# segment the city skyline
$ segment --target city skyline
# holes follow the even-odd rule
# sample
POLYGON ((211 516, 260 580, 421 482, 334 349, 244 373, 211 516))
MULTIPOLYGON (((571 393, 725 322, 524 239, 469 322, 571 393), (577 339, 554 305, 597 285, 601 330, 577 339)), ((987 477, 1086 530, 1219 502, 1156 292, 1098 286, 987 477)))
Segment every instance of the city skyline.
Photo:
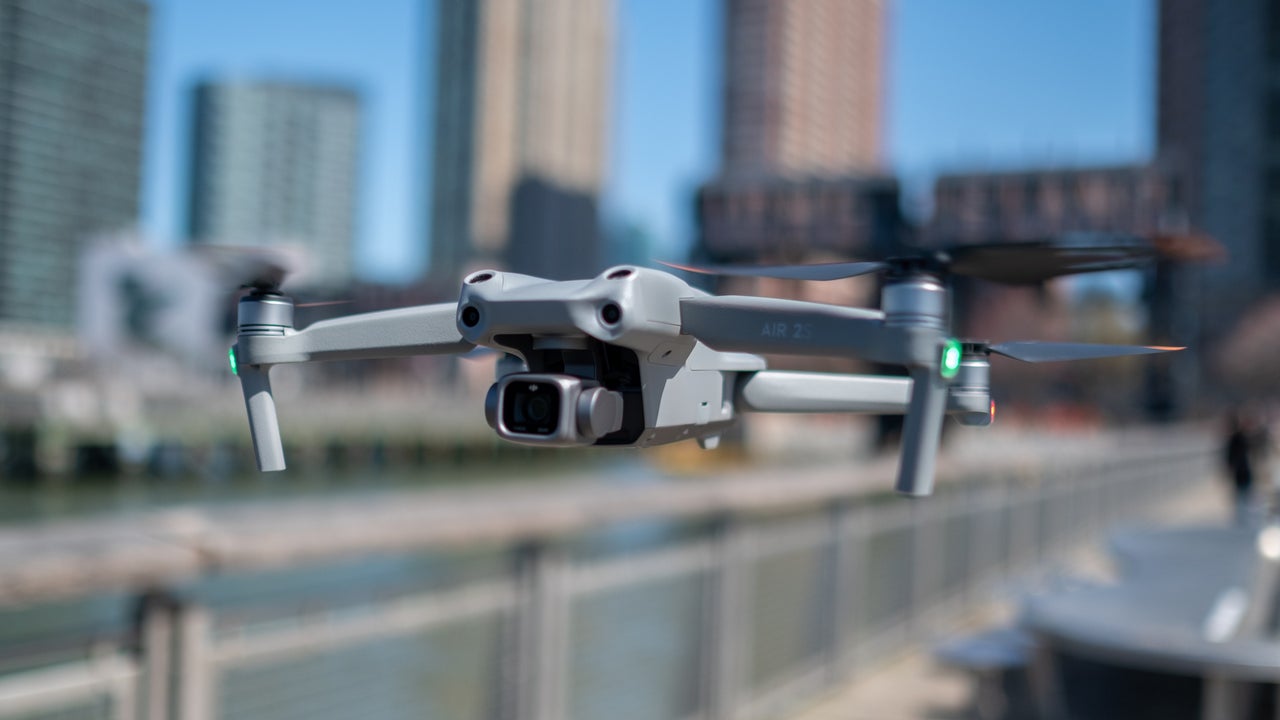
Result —
MULTIPOLYGON (((935 1, 891 4, 886 79, 893 90, 888 98, 884 145, 887 168, 901 176, 916 198, 928 196, 931 176, 945 169, 1135 161, 1149 156, 1154 143, 1154 4, 1086 2, 1068 8, 1034 7, 1003 0, 970 9, 935 1)), ((414 119, 430 112, 431 99, 416 97, 421 54, 434 51, 414 38, 433 29, 434 3, 396 0, 369 9, 358 3, 310 4, 289 0, 269 5, 233 0, 212 8, 174 0, 155 0, 157 52, 150 104, 144 226, 152 234, 172 239, 181 216, 170 185, 182 172, 180 130, 184 109, 173 95, 197 74, 212 71, 348 79, 361 86, 370 99, 369 154, 362 167, 359 273, 364 277, 393 281, 410 279, 424 265, 426 250, 418 246, 420 202, 426 169, 414 166, 425 152, 414 119)), ((667 256, 683 250, 693 233, 691 202, 695 187, 715 172, 719 153, 719 6, 718 2, 618 2, 617 78, 604 205, 606 218, 638 223, 655 238, 655 253, 667 256)))

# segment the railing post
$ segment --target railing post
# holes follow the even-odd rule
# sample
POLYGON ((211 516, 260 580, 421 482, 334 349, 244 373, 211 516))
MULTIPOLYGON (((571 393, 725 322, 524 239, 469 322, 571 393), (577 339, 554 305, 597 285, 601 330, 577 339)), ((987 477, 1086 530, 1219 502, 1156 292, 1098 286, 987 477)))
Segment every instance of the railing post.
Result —
POLYGON ((1204 680, 1204 686, 1200 716, 1204 720, 1227 720, 1240 717, 1243 709, 1241 699, 1241 685, 1233 683, 1229 678, 1221 675, 1210 674, 1204 680))
POLYGON ((1023 574, 1035 571, 1039 561, 1040 543, 1038 538, 1040 521, 1040 504, 1041 487, 1037 485, 1020 487, 1017 492, 1017 513, 1021 519, 1014 536, 1013 548, 1019 551, 1020 557, 1017 572, 1023 574))
POLYGON ((740 519, 726 515, 715 521, 712 531, 714 558, 710 575, 706 608, 704 645, 705 653, 703 686, 706 690, 706 717, 710 720, 734 720, 747 697, 749 688, 745 687, 746 664, 751 648, 750 565, 748 533, 740 519))
POLYGON ((140 675, 141 717, 145 720, 167 720, 171 713, 170 695, 173 678, 173 647, 175 636, 174 627, 177 602, 172 596, 162 591, 153 591, 144 592, 137 600, 134 618, 134 628, 140 675))
POLYGON ((907 641, 918 639, 927 631, 932 612, 937 608, 940 561, 938 556, 937 529, 941 516, 934 508, 940 502, 935 499, 923 501, 912 499, 910 510, 910 570, 911 574, 907 622, 907 641))
POLYGON ((519 546, 515 552, 516 608, 513 629, 513 647, 506 652, 515 664, 505 683, 500 716, 514 720, 557 720, 568 715, 565 694, 567 672, 568 604, 566 561, 564 550, 551 541, 538 541, 519 546))
POLYGON ((137 712, 136 693, 137 687, 133 677, 126 676, 122 680, 118 680, 113 690, 115 701, 111 715, 113 720, 134 720, 138 717, 137 712))
POLYGON ((217 716, 217 669, 212 653, 212 617, 206 608, 192 602, 182 602, 174 608, 173 617, 178 636, 177 693, 177 719, 182 720, 214 720, 217 716))
POLYGON ((1014 549, 1012 535, 1012 529, 1016 520, 1013 508, 1013 492, 1010 479, 1006 477, 1001 480, 1000 498, 996 505, 1000 518, 998 529, 998 535, 995 540, 1000 562, 997 576, 1000 583, 1007 583, 1014 573, 1015 559, 1013 555, 1014 549))
POLYGON ((967 569, 962 582, 964 597, 963 606, 966 612, 975 605, 987 586, 988 561, 984 555, 986 542, 987 524, 981 521, 984 512, 985 488, 971 486, 966 494, 966 506, 964 513, 968 544, 966 550, 967 569))
POLYGON ((828 683, 835 683, 845 678, 851 665, 853 634, 855 589, 854 585, 861 549, 855 536, 856 524, 853 503, 846 497, 834 502, 830 509, 831 546, 830 565, 827 575, 828 589, 828 612, 827 625, 829 632, 828 659, 828 683))
POLYGON ((1045 555, 1053 562, 1059 562, 1066 554, 1069 540, 1068 536, 1070 519, 1070 498, 1067 487, 1063 483, 1063 477, 1050 478, 1050 489, 1047 494, 1048 511, 1048 526, 1043 534, 1047 546, 1045 555))
POLYGON ((1065 713, 1062 694, 1058 678, 1059 673, 1055 656, 1051 649, 1042 643, 1037 643, 1032 651, 1027 676, 1031 688, 1037 716, 1049 720, 1059 720, 1065 713))

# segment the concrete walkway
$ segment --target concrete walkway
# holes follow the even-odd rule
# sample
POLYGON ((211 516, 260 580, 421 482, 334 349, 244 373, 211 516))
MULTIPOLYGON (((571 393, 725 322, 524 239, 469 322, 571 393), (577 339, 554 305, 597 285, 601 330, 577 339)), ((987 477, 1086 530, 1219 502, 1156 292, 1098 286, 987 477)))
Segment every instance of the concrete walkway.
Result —
MULTIPOLYGON (((960 672, 940 666, 932 657, 931 648, 944 638, 940 636, 936 641, 922 644, 880 666, 863 670, 851 682, 827 695, 812 706, 793 716, 789 720, 957 720, 970 717, 971 682, 960 672)), ((1174 501, 1154 525, 1225 522, 1231 516, 1226 487, 1207 478, 1204 485, 1174 501)), ((1046 570, 1046 576, 1070 575, 1103 580, 1113 577, 1111 565, 1101 542, 1088 547, 1081 547, 1065 560, 1046 570)), ((1035 591, 1037 579, 1029 578, 1022 588, 1009 588, 1008 598, 996 598, 953 630, 956 635, 1003 623, 1014 615, 1017 595, 1035 591)))

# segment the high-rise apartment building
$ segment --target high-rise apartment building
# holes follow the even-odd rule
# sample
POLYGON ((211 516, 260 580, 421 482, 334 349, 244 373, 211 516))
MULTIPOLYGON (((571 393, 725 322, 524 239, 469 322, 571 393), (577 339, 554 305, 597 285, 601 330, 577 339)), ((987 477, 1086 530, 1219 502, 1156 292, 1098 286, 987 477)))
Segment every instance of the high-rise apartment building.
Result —
POLYGON ((598 271, 599 237, 596 204, 604 171, 609 88, 612 69, 612 3, 608 0, 439 0, 432 216, 430 221, 431 271, 441 277, 456 277, 471 265, 501 263, 514 270, 553 277, 584 276, 598 271))
POLYGON ((76 271, 80 249, 91 236, 131 227, 137 223, 149 36, 149 5, 138 0, 0 0, 0 321, 69 328, 74 319, 76 271))
POLYGON ((1226 263, 1205 268, 1206 302, 1211 321, 1207 327, 1228 327, 1212 320, 1236 318, 1241 308, 1265 292, 1280 289, 1280 136, 1280 4, 1258 0, 1160 0, 1157 143, 1160 157, 1178 172, 1184 186, 1190 226, 1214 236, 1230 254, 1226 263))
POLYGON ((716 261, 800 261, 814 257, 863 255, 890 250, 898 242, 901 223, 897 182, 880 171, 880 149, 885 8, 884 0, 726 0, 724 13, 723 138, 721 171, 698 194, 699 241, 695 253, 702 259, 716 261))
POLYGON ((883 86, 884 0, 727 0, 725 7, 723 175, 844 175, 874 171, 879 167, 883 86))
POLYGON ((194 242, 254 246, 288 244, 304 248, 310 260, 306 275, 309 285, 338 286, 351 282, 358 182, 360 106, 359 95, 346 87, 288 82, 233 81, 200 83, 194 90, 192 150, 188 233, 194 242))

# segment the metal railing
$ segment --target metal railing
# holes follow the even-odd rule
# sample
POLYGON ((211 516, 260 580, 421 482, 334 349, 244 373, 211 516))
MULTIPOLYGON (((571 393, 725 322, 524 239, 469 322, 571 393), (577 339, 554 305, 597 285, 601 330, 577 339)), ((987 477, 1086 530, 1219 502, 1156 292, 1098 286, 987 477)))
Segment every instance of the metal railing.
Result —
MULTIPOLYGON (((146 581, 148 592, 138 606, 134 638, 80 660, 0 677, 0 718, 316 718, 485 717, 529 719, 655 717, 716 719, 777 717, 865 666, 939 632, 1001 585, 1039 568, 1115 524, 1157 514, 1183 491, 1209 480, 1211 456, 1204 442, 1183 439, 1098 457, 1025 464, 981 481, 946 483, 936 497, 920 502, 855 495, 837 483, 789 481, 794 491, 753 498, 750 482, 733 492, 688 486, 641 488, 620 501, 603 492, 553 522, 528 509, 528 525, 495 532, 478 518, 470 524, 490 542, 504 570, 478 579, 263 619, 200 601, 188 580, 146 581), (658 518, 660 540, 620 553, 584 553, 578 540, 586 533, 658 518)), ((426 533, 393 549, 430 549, 444 543, 426 533)), ((276 572, 294 562, 287 555, 264 572, 276 572)), ((387 552, 372 540, 357 554, 387 552)), ((256 556, 246 568, 270 565, 256 556)), ((333 546, 317 557, 339 557, 333 546)))

